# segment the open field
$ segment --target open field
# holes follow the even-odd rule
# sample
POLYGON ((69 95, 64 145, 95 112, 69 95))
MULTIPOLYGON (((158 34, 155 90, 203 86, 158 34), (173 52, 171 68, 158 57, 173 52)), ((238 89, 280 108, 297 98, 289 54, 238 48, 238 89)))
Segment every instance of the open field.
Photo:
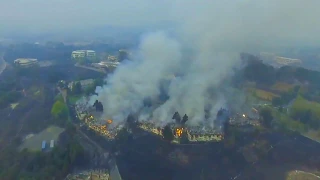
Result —
POLYGON ((307 131, 309 132, 304 133, 305 136, 311 139, 320 143, 320 131, 312 130, 307 131))
POLYGON ((318 180, 320 179, 318 175, 312 170, 307 169, 301 166, 302 165, 289 164, 285 163, 277 164, 268 164, 262 163, 264 164, 259 165, 256 167, 258 171, 262 173, 262 174, 265 179, 282 180, 318 180))
POLYGON ((268 101, 273 101, 271 100, 275 97, 279 97, 278 95, 267 91, 255 88, 248 88, 246 89, 257 97, 257 98, 268 101))
POLYGON ((314 114, 318 117, 316 118, 320 118, 320 103, 315 102, 311 101, 309 101, 300 96, 298 96, 292 106, 292 109, 297 112, 305 111, 309 110, 314 114))
POLYGON ((50 142, 50 140, 57 140, 59 136, 64 130, 65 129, 54 126, 50 126, 41 132, 30 137, 25 140, 21 146, 20 149, 21 150, 25 148, 26 148, 30 151, 40 151, 41 149, 41 144, 43 140, 47 140, 45 141, 50 142))
POLYGON ((276 123, 281 126, 284 127, 285 127, 291 130, 297 131, 301 133, 305 133, 307 126, 302 123, 298 121, 294 120, 289 116, 285 113, 283 113, 279 112, 276 108, 271 108, 270 106, 270 108, 272 112, 273 117, 276 119, 276 123))
POLYGON ((320 178, 320 177, 314 174, 308 172, 300 171, 292 171, 288 172, 286 179, 287 180, 319 180, 320 178))
POLYGON ((287 83, 278 82, 274 84, 271 88, 273 90, 279 91, 282 92, 286 92, 293 88, 295 86, 287 83))

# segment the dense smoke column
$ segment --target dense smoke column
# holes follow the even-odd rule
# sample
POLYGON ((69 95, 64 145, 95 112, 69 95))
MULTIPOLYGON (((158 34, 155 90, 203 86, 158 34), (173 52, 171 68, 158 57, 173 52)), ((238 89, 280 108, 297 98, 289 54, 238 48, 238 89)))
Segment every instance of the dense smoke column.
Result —
POLYGON ((150 102, 156 101, 161 94, 159 87, 161 86, 161 82, 169 75, 174 73, 181 63, 180 64, 181 59, 180 46, 176 41, 169 38, 163 32, 156 32, 158 33, 148 34, 143 38, 138 50, 133 57, 132 61, 121 64, 112 75, 108 76, 107 81, 109 83, 96 89, 97 96, 92 96, 91 99, 98 99, 103 105, 105 109, 103 115, 105 119, 113 119, 115 124, 124 123, 129 114, 134 114, 141 112, 141 117, 145 118, 140 120, 149 120, 152 115, 152 108, 144 106, 147 106, 153 105, 150 102))

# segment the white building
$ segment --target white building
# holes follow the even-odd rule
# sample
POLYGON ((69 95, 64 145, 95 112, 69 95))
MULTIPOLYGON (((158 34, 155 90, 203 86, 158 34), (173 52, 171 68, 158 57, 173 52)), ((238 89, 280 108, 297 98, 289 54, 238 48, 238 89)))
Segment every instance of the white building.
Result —
POLYGON ((83 58, 87 57, 88 58, 92 58, 96 57, 96 52, 92 50, 75 50, 77 51, 73 51, 71 55, 73 59, 74 57, 75 59, 79 58, 83 58))
POLYGON ((73 51, 71 56, 73 57, 71 58, 82 58, 86 57, 86 51, 82 50, 76 50, 78 51, 73 51))
POLYGON ((96 52, 92 50, 86 50, 86 55, 89 59, 91 57, 96 57, 96 52))
POLYGON ((27 67, 28 65, 28 67, 34 65, 38 63, 38 60, 37 59, 25 58, 19 58, 15 60, 14 59, 14 64, 21 66, 27 67))
POLYGON ((109 67, 113 68, 116 68, 119 64, 120 66, 120 62, 114 62, 110 61, 112 62, 104 62, 96 63, 92 63, 92 66, 98 68, 111 68, 109 67))

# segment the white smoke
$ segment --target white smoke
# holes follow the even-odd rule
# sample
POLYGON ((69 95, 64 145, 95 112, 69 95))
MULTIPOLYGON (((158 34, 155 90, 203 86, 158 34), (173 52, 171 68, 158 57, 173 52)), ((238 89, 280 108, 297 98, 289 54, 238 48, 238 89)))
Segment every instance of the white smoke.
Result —
POLYGON ((111 118, 117 123, 124 122, 129 114, 134 113, 140 114, 139 120, 151 119, 161 124, 171 121, 173 115, 176 110, 182 115, 187 114, 189 118, 188 124, 199 124, 205 120, 205 109, 209 108, 210 115, 214 116, 220 107, 225 107, 233 93, 228 91, 222 91, 220 87, 224 85, 224 80, 232 74, 232 70, 239 62, 239 52, 256 49, 265 45, 272 46, 279 43, 278 39, 282 36, 288 39, 292 36, 287 35, 280 30, 286 27, 294 27, 297 22, 286 21, 282 11, 286 11, 286 9, 274 7, 270 3, 268 11, 263 8, 263 4, 248 0, 231 2, 223 4, 215 1, 203 1, 196 3, 192 1, 175 1, 167 12, 183 27, 178 30, 178 39, 174 39, 168 36, 163 32, 159 32, 148 34, 144 37, 133 61, 120 65, 114 73, 106 79, 107 85, 97 89, 98 96, 92 96, 92 100, 98 99, 104 105, 104 118, 111 118), (144 101, 147 97, 154 101, 158 99, 162 80, 173 74, 182 74, 170 82, 167 88, 168 100, 158 107, 144 107, 144 101), (275 17, 283 22, 276 21, 274 25, 270 24, 275 17))
POLYGON ((181 56, 179 43, 169 38, 162 32, 156 32, 158 33, 149 34, 144 37, 133 62, 129 62, 118 67, 114 74, 107 78, 107 84, 101 88, 97 88, 96 93, 97 91, 98 97, 94 96, 90 99, 97 99, 102 102, 105 110, 103 116, 107 118, 112 118, 115 123, 124 121, 129 114, 139 112, 143 106, 143 102, 145 98, 155 99, 161 94, 159 89, 161 80, 171 73, 176 71, 179 66, 181 60, 181 56))
POLYGON ((168 37, 163 31, 149 34, 144 37, 133 61, 120 65, 114 73, 106 79, 107 83, 104 87, 97 87, 96 92, 99 95, 91 97, 91 104, 97 99, 102 102, 104 109, 104 118, 110 118, 114 120, 115 124, 121 123, 126 120, 129 114, 140 113, 139 120, 151 120, 155 121, 160 125, 164 125, 172 120, 173 113, 177 111, 182 115, 186 114, 190 117, 188 123, 195 125, 205 120, 205 107, 211 107, 210 114, 214 116, 219 108, 226 105, 226 101, 223 94, 219 94, 219 99, 212 98, 213 91, 208 91, 213 88, 217 89, 224 78, 230 74, 230 71, 238 58, 232 54, 223 52, 218 52, 211 48, 209 43, 205 41, 201 46, 193 49, 196 53, 189 53, 189 57, 183 57, 181 46, 178 41, 168 37), (166 102, 158 107, 144 107, 144 100, 149 97, 153 102, 159 98, 161 82, 169 76, 178 73, 183 74, 173 79, 167 88, 167 93, 169 98, 166 102))

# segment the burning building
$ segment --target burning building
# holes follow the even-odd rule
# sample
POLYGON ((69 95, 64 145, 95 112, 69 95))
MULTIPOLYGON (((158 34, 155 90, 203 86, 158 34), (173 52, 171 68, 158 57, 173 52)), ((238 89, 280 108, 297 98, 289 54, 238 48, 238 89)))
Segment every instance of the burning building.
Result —
MULTIPOLYGON (((145 131, 149 132, 162 137, 166 138, 164 134, 167 133, 172 133, 173 139, 168 139, 174 143, 180 144, 189 143, 197 143, 218 142, 224 139, 223 131, 221 129, 207 126, 189 126, 185 123, 188 121, 188 116, 185 114, 182 119, 178 112, 175 112, 172 119, 176 120, 172 123, 168 123, 164 128, 158 127, 153 122, 148 122, 138 123, 138 126, 145 131), (170 132, 165 128, 170 127, 170 132)), ((221 125, 223 125, 221 119, 218 119, 222 117, 226 118, 222 120, 226 121, 228 117, 226 114, 227 110, 221 109, 218 113, 216 121, 221 121, 221 125)))
MULTIPOLYGON (((189 143, 198 143, 217 142, 223 140, 224 134, 222 126, 224 126, 224 122, 228 120, 229 116, 229 111, 225 109, 220 109, 217 114, 212 124, 211 118, 206 118, 206 123, 196 126, 191 126, 188 122, 189 118, 187 114, 184 114, 181 118, 179 112, 175 112, 172 117, 173 122, 166 124, 165 128, 168 127, 170 136, 169 141, 180 144, 189 143)), ((157 121, 138 121, 139 114, 134 114, 129 115, 127 119, 126 124, 120 124, 114 123, 112 119, 102 117, 104 108, 101 102, 96 99, 93 105, 81 105, 79 102, 78 105, 80 107, 76 107, 77 114, 84 113, 85 111, 86 115, 82 120, 89 128, 110 139, 114 138, 119 130, 123 127, 127 127, 133 134, 139 136, 140 133, 136 133, 132 128, 136 128, 141 129, 136 132, 146 133, 146 132, 164 139, 164 126, 157 124, 157 121), (79 108, 85 106, 87 106, 87 108, 84 112, 82 108, 79 108)), ((78 115, 78 117, 84 117, 82 116, 78 115)))

